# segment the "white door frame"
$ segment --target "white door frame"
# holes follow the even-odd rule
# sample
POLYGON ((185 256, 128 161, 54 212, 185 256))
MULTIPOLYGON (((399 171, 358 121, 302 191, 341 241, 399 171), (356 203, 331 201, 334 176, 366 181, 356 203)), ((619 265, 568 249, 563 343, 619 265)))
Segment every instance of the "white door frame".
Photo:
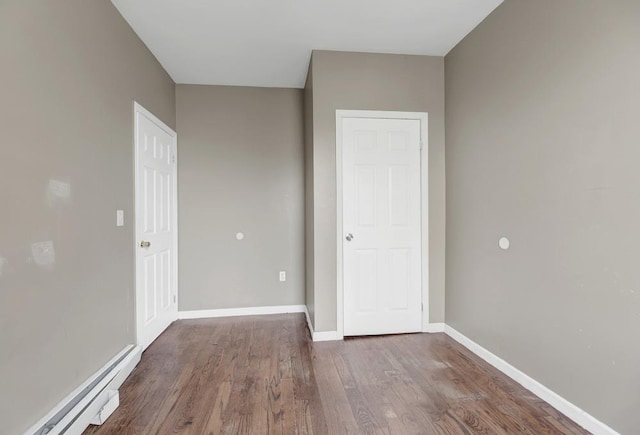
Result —
POLYGON ((429 322, 429 263, 428 180, 428 113, 420 112, 370 111, 366 110, 336 110, 336 214, 337 268, 337 340, 344 339, 344 292, 343 269, 343 153, 343 119, 348 118, 393 119, 420 120, 421 128, 421 223, 421 276, 422 298, 422 331, 427 333, 429 322))
MULTIPOLYGON (((137 218, 142 215, 139 209, 138 198, 137 183, 139 175, 138 166, 138 125, 137 118, 138 114, 142 114, 154 123, 165 132, 172 137, 172 149, 174 157, 173 174, 173 186, 172 217, 174 225, 173 238, 173 251, 175 254, 172 270, 172 278, 175 291, 175 299, 173 302, 177 305, 179 300, 178 275, 178 216, 177 209, 178 205, 177 172, 177 133, 152 113, 146 109, 136 101, 134 101, 134 188, 134 246, 135 296, 134 300, 135 304, 135 314, 134 323, 136 331, 136 344, 141 345, 140 332, 138 326, 138 317, 142 314, 138 311, 141 306, 141 296, 137 284, 138 280, 137 255, 138 244, 141 238, 138 232, 137 218)), ((176 311, 176 318, 172 320, 177 320, 177 308, 176 311)))

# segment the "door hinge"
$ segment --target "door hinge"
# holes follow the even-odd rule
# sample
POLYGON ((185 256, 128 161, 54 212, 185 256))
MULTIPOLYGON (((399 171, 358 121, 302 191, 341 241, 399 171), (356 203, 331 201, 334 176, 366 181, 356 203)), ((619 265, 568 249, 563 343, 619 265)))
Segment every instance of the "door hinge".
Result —
POLYGON ((174 154, 172 157, 172 163, 175 164, 176 162, 176 157, 174 154))
POLYGON ((177 303, 177 295, 174 294, 173 297, 173 302, 174 304, 177 303))
POLYGON ((420 150, 423 150, 424 144, 423 140, 421 138, 420 143, 420 150))

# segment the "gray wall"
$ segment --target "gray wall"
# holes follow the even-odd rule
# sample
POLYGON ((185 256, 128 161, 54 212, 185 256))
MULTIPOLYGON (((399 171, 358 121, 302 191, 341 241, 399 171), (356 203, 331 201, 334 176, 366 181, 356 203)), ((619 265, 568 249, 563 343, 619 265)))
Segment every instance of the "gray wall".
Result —
POLYGON ((313 77, 312 64, 310 63, 304 90, 304 121, 305 147, 304 154, 305 164, 304 168, 305 172, 305 301, 311 324, 315 323, 314 274, 314 217, 313 144, 313 77))
POLYGON ((0 82, 4 83, 0 109, 2 136, 0 148, 0 202, 1 206, 0 249, 0 419, 3 433, 22 433, 123 348, 134 341, 133 103, 135 99, 170 125, 175 123, 174 83, 108 0, 25 1, 11 0, 0 4, 0 82), (124 209, 126 224, 122 229, 115 226, 115 209, 124 209))
POLYGON ((336 109, 403 111, 429 112, 429 216, 430 322, 444 322, 445 199, 444 150, 444 59, 440 57, 314 51, 312 59, 313 89, 313 133, 314 249, 314 283, 315 321, 314 326, 317 331, 336 331, 336 192, 335 113, 336 109))
POLYGON ((303 91, 298 89, 255 88, 216 86, 178 85, 176 91, 178 138, 179 216, 179 278, 179 310, 195 310, 300 304, 305 301, 304 260, 304 122, 303 91), (277 273, 282 270, 287 271, 287 282, 279 282, 277 273), (235 236, 239 231, 245 234, 244 240, 238 241, 235 236))
POLYGON ((599 1, 595 0, 507 0, 446 57, 447 267, 446 322, 621 433, 637 433, 640 422, 640 369, 640 349, 637 345, 640 328, 640 225, 640 119, 640 3, 636 0, 599 1), (500 251, 496 242, 502 234, 511 238, 511 250, 500 251))

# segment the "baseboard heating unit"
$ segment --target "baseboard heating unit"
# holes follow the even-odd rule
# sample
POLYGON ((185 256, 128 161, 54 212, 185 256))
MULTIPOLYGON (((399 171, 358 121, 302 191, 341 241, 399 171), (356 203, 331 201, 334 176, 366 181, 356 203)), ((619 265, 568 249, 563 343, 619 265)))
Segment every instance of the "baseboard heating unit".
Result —
POLYGON ((133 370, 140 360, 141 354, 140 346, 129 345, 61 402, 51 411, 37 423, 28 430, 24 435, 56 435, 60 434, 71 435, 80 434, 91 424, 102 424, 119 405, 119 398, 118 389, 133 370))

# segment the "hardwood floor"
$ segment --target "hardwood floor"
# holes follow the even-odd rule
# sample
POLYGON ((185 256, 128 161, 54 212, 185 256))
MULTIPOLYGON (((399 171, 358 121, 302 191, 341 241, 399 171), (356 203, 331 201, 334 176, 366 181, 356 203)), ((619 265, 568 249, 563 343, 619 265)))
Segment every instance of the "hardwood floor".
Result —
POLYGON ((583 434, 587 433, 553 408, 443 334, 418 334, 347 339, 343 342, 311 343, 303 314, 181 321, 176 322, 145 351, 141 362, 120 390, 120 406, 103 426, 87 428, 86 434, 412 434, 492 434, 515 433, 540 434, 583 434))

